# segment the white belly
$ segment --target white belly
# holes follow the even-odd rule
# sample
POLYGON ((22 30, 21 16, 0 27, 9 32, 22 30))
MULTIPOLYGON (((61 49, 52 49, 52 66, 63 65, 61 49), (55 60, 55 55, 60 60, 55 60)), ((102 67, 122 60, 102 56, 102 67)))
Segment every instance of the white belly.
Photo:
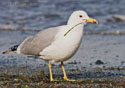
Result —
POLYGON ((81 27, 77 27, 77 29, 74 29, 68 34, 64 37, 64 35, 67 30, 64 29, 60 30, 60 31, 56 36, 55 40, 51 45, 46 48, 41 52, 40 53, 41 56, 40 56, 42 59, 56 61, 56 62, 63 61, 67 60, 68 59, 74 55, 74 54, 77 50, 80 44, 83 33, 83 27, 79 26, 81 27))

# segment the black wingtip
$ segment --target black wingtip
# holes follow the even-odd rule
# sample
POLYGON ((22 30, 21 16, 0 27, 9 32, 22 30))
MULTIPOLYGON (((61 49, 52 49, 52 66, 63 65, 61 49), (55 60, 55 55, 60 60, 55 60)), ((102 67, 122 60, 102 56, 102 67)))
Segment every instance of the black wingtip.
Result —
POLYGON ((12 46, 9 50, 2 52, 2 54, 8 54, 8 53, 16 51, 19 45, 14 45, 16 46, 12 46))
POLYGON ((16 51, 19 45, 16 45, 10 48, 12 51, 16 51))

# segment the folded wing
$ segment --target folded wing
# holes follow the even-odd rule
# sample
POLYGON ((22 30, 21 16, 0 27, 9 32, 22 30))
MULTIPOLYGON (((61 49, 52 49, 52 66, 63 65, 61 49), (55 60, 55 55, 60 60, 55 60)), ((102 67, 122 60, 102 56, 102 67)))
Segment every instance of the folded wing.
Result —
POLYGON ((30 55, 39 55, 39 54, 42 50, 50 45, 54 40, 57 33, 59 29, 58 27, 54 27, 52 28, 46 29, 42 31, 41 31, 37 34, 35 36, 31 36, 27 38, 21 43, 17 49, 17 53, 20 53, 30 55))

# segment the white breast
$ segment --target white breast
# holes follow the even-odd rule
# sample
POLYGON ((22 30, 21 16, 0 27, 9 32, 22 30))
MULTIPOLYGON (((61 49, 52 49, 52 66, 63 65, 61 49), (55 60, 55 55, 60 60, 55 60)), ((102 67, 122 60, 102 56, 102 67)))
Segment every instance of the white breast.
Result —
POLYGON ((64 37, 64 35, 68 29, 72 27, 66 26, 62 27, 58 33, 56 35, 55 40, 51 45, 46 48, 41 52, 40 53, 41 56, 40 56, 42 59, 56 61, 64 61, 68 59, 72 56, 74 55, 74 54, 77 50, 80 44, 83 33, 83 25, 80 25, 76 27, 64 37))

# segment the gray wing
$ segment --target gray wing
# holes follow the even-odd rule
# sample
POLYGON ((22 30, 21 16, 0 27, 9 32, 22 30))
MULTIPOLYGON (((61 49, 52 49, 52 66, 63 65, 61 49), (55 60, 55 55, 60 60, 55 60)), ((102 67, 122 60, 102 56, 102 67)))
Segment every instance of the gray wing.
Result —
POLYGON ((57 33, 59 29, 58 27, 54 27, 52 28, 46 29, 42 31, 41 31, 37 34, 35 36, 31 36, 27 38, 22 42, 18 48, 20 49, 18 49, 20 53, 30 55, 39 55, 40 52, 45 48, 51 44, 54 40, 57 33))

